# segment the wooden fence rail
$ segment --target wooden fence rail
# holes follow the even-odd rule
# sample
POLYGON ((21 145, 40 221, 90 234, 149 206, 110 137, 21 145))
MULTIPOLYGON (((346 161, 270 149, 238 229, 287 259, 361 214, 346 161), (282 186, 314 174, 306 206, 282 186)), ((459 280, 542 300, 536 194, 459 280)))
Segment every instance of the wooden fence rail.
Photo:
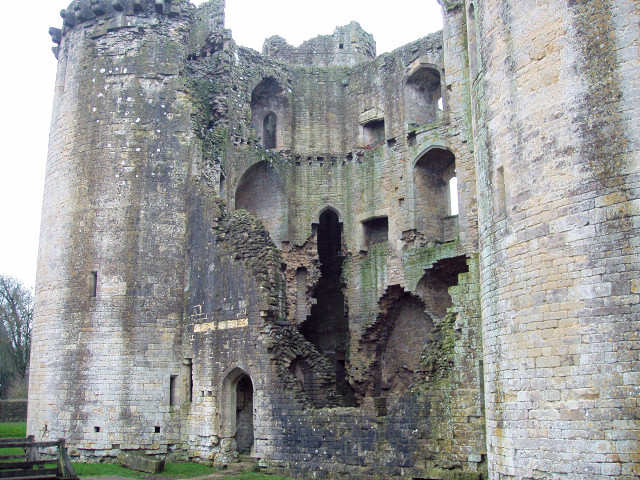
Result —
POLYGON ((0 439, 0 480, 74 480, 78 479, 67 453, 64 438, 56 441, 36 442, 32 435, 26 438, 8 438, 0 439), (3 448, 20 448, 24 449, 24 454, 1 454, 3 448), (53 449, 55 446, 55 455, 50 452, 42 454, 40 449, 53 449), (41 456, 51 457, 42 459, 41 456))

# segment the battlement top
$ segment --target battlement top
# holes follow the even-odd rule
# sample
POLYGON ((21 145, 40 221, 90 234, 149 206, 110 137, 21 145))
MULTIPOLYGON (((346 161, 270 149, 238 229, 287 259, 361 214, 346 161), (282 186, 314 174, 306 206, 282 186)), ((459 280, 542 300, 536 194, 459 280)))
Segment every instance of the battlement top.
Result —
POLYGON ((60 12, 63 22, 62 29, 51 28, 50 33, 55 44, 59 43, 62 36, 67 31, 82 23, 93 21, 102 17, 110 17, 123 14, 130 15, 149 16, 155 14, 171 16, 180 16, 195 8, 188 0, 73 0, 68 7, 60 12))

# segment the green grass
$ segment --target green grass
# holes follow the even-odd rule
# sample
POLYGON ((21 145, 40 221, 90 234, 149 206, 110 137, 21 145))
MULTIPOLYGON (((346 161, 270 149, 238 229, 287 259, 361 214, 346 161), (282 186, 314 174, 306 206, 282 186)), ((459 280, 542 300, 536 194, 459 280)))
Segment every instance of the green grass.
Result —
POLYGON ((12 423, 0 423, 0 438, 11 438, 26 437, 26 422, 16 422, 12 423))
POLYGON ((240 474, 240 475, 224 477, 223 480, 290 480, 283 477, 278 477, 270 475, 261 474, 253 473, 247 473, 245 474, 240 474))
MULTIPOLYGON (((154 476, 146 473, 133 471, 119 465, 111 464, 97 464, 75 463, 73 465, 78 476, 83 477, 115 476, 136 479, 144 479, 153 478, 154 476)), ((163 472, 156 476, 160 478, 172 478, 179 479, 208 475, 219 471, 213 468, 194 463, 167 463, 163 472)), ((233 476, 224 477, 224 480, 290 480, 283 477, 254 473, 246 473, 233 476)))
MULTIPOLYGON (((119 465, 102 463, 98 464, 78 463, 73 463, 74 468, 79 477, 87 477, 113 476, 136 479, 146 479, 154 477, 148 474, 131 470, 119 465)), ((164 471, 157 477, 181 479, 207 475, 217 472, 216 468, 194 463, 167 463, 164 471)), ((26 438, 26 422, 17 422, 15 423, 0 423, 0 438, 26 438)), ((253 473, 247 473, 234 476, 223 477, 227 480, 290 480, 283 477, 253 473)), ((21 448, 0 449, 0 455, 23 455, 25 451, 21 448)))
MULTIPOLYGON (((26 422, 14 422, 12 423, 0 423, 0 438, 22 438, 26 437, 26 422)), ((0 450, 0 456, 7 455, 24 455, 24 450, 21 448, 5 448, 0 450)))

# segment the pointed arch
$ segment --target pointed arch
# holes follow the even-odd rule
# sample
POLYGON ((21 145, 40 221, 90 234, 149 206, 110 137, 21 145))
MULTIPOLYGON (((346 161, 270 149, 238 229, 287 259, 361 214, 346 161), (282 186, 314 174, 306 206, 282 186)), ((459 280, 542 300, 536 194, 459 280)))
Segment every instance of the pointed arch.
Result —
POLYGON ((229 372, 223 381, 220 401, 221 423, 221 437, 226 438, 232 438, 236 440, 237 449, 241 452, 251 451, 254 440, 253 402, 255 392, 254 383, 248 373, 237 366, 229 372))

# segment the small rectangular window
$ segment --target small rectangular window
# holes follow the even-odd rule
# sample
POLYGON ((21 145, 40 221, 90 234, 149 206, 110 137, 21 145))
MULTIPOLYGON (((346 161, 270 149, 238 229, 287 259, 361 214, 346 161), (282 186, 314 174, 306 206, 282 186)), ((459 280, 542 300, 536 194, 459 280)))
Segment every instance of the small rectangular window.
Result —
POLYGON ((498 216, 502 217, 506 216, 507 209, 506 200, 505 180, 504 175, 504 169, 501 165, 497 170, 495 190, 496 200, 496 212, 498 216))
POLYGON ((90 296, 94 298, 97 297, 97 292, 98 272, 96 271, 92 271, 90 277, 90 296))
POLYGON ((190 403, 193 402, 193 385, 194 387, 193 378, 193 363, 191 358, 185 359, 186 372, 186 376, 187 380, 186 385, 187 389, 187 393, 186 397, 190 403))
POLYGON ((366 247, 368 247, 374 244, 386 242, 388 241, 388 216, 370 219, 362 222, 364 231, 364 243, 366 247))
POLYGON ((169 404, 171 406, 175 406, 177 398, 176 385, 177 376, 172 375, 171 377, 170 375, 169 404))

